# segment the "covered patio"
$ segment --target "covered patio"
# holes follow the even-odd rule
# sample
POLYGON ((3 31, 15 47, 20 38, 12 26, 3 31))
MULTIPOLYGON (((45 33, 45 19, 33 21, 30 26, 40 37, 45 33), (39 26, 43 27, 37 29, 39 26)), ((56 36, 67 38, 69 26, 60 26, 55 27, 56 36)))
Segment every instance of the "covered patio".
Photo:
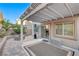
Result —
MULTIPOLYGON (((20 18, 22 22, 20 23, 22 24, 24 20, 31 21, 32 21, 32 29, 34 29, 33 25, 34 27, 35 25, 33 24, 39 25, 37 24, 41 24, 39 26, 39 32, 38 30, 39 36, 38 34, 37 39, 41 38, 45 38, 47 41, 51 41, 50 42, 55 44, 56 45, 61 46, 59 45, 64 45, 73 49, 78 50, 79 50, 79 33, 78 29, 79 31, 79 25, 78 27, 79 23, 79 6, 78 8, 79 4, 77 3, 32 3, 30 7, 22 14, 20 18)), ((23 25, 21 25, 21 41, 25 40, 29 40, 27 39, 23 39, 23 25)), ((32 30, 32 36, 34 40, 34 35, 36 34, 37 36, 37 32, 34 32, 34 30, 32 30)))

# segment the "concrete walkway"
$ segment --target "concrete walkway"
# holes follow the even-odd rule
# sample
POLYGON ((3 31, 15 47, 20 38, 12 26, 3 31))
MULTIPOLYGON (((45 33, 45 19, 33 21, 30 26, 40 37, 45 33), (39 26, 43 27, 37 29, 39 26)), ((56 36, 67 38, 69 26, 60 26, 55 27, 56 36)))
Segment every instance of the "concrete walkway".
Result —
POLYGON ((14 38, 9 38, 11 39, 7 40, 6 45, 5 43, 4 47, 2 51, 2 55, 5 56, 27 56, 27 55, 23 49, 22 49, 20 41, 15 40, 14 38))

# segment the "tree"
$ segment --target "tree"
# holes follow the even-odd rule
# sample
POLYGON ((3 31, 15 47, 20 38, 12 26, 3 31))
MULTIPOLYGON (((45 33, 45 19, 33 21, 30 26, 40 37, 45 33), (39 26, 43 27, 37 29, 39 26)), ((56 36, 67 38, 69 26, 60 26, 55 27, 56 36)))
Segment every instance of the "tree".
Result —
POLYGON ((7 31, 9 28, 11 24, 9 21, 9 20, 4 19, 2 22, 2 28, 0 30, 0 37, 4 37, 5 36, 7 31))

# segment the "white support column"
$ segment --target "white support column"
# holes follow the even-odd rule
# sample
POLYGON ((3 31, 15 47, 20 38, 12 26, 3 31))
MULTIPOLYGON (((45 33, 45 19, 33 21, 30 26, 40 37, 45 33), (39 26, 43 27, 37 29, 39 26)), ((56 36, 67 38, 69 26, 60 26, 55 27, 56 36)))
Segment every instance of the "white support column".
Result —
POLYGON ((39 26, 39 33, 40 37, 38 38, 41 38, 41 23, 39 26))
POLYGON ((34 39, 34 24, 32 22, 32 35, 34 39))
POLYGON ((51 41, 51 24, 47 24, 49 25, 49 41, 51 41))
POLYGON ((20 32, 21 30, 20 34, 21 42, 22 44, 23 38, 23 21, 21 19, 21 25, 20 32))

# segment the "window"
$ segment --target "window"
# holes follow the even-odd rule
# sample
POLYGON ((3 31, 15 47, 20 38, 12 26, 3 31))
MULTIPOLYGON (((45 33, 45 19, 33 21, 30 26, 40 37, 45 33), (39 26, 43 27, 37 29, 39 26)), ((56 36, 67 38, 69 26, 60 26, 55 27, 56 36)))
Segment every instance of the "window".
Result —
POLYGON ((64 26, 64 35, 73 36, 74 32, 74 27, 73 29, 74 25, 73 23, 65 23, 64 26))
POLYGON ((62 35, 62 24, 56 24, 56 34, 61 35, 62 35))
POLYGON ((56 23, 56 35, 62 36, 65 37, 63 36, 68 37, 73 37, 74 35, 74 22, 64 22, 60 23, 56 23))

